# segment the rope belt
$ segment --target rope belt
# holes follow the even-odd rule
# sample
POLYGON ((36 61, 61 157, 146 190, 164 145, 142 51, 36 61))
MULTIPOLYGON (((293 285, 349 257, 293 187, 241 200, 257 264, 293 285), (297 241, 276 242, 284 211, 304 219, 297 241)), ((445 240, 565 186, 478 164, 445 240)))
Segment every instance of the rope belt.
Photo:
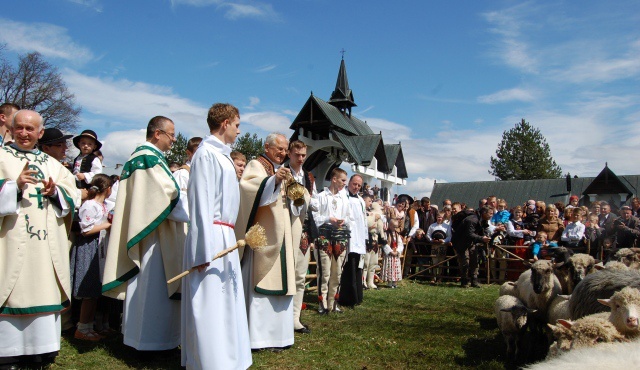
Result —
POLYGON ((235 228, 235 225, 230 223, 225 222, 216 220, 216 221, 213 222, 214 224, 219 225, 225 226, 229 227, 233 229, 235 228))

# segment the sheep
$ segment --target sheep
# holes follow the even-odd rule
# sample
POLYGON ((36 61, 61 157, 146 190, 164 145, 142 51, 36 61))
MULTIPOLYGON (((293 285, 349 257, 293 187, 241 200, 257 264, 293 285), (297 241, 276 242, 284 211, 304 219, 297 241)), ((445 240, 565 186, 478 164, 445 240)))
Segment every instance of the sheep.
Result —
POLYGON ((610 299, 598 299, 599 302, 611 308, 611 312, 609 319, 615 326, 619 332, 628 338, 635 338, 640 334, 640 330, 638 316, 640 312, 640 290, 630 287, 626 287, 621 290, 613 294, 610 299))
POLYGON ((532 268, 522 273, 516 283, 518 298, 529 308, 537 310, 536 316, 546 320, 547 308, 556 295, 561 294, 561 288, 560 283, 553 272, 553 262, 546 260, 538 260, 531 265, 525 261, 525 265, 532 268))
POLYGON ((513 297, 517 296, 517 292, 516 283, 514 282, 506 282, 501 285, 499 292, 499 296, 508 295, 515 296, 513 297))
POLYGON ((600 343, 607 342, 624 341, 625 337, 618 331, 613 323, 609 321, 607 313, 599 313, 584 317, 575 321, 560 319, 557 325, 547 324, 557 340, 550 346, 547 358, 550 358, 567 351, 584 347, 590 347, 600 343))
POLYGON ((569 370, 599 369, 619 369, 632 368, 640 363, 640 343, 635 342, 624 342, 604 343, 594 347, 589 347, 581 348, 565 353, 560 356, 556 357, 525 367, 528 370, 554 370, 558 369, 569 370))
POLYGON ((627 266, 632 269, 640 269, 640 256, 630 248, 621 248, 616 252, 614 256, 614 260, 623 263, 627 266))
POLYGON ((528 313, 535 311, 529 309, 517 298, 511 295, 505 295, 498 297, 494 304, 494 312, 497 320, 498 326, 504 338, 507 348, 507 356, 513 355, 517 356, 519 351, 518 344, 526 328, 528 313))
POLYGON ((569 310, 569 295, 557 295, 550 304, 548 309, 547 316, 547 322, 551 324, 555 324, 559 319, 563 319, 568 320, 571 318, 569 310))
POLYGON ((606 307, 599 303, 596 299, 608 299, 616 292, 627 286, 640 288, 640 272, 636 270, 628 270, 626 271, 605 269, 594 274, 587 275, 575 288, 571 295, 569 302, 569 309, 571 314, 571 318, 575 320, 590 314, 606 311, 606 307))
POLYGON ((605 270, 603 269, 612 270, 629 270, 629 267, 623 263, 618 261, 610 261, 603 265, 600 263, 593 266, 598 270, 605 270))
POLYGON ((591 255, 579 253, 574 255, 570 257, 569 262, 570 265, 569 268, 571 278, 567 287, 566 294, 571 294, 576 285, 586 277, 586 275, 591 273, 595 271, 593 268, 595 264, 595 260, 591 255))
POLYGON ((553 249, 552 259, 554 263, 554 272, 560 282, 562 289, 562 294, 570 294, 567 287, 569 286, 571 277, 569 269, 570 265, 569 261, 574 252, 566 247, 559 247, 553 249))

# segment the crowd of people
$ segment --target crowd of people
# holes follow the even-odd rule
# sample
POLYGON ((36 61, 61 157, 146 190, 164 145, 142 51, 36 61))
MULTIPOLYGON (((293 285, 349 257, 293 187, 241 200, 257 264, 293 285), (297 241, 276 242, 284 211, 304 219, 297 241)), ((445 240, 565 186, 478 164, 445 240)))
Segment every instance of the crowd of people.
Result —
POLYGON ((615 218, 607 202, 594 202, 590 209, 578 206, 577 196, 565 207, 532 200, 508 210, 506 202, 492 195, 481 201, 477 210, 446 199, 440 211, 426 196, 418 201, 407 195, 394 196, 392 203, 383 201, 380 187, 364 184, 362 176, 336 168, 329 173, 329 184, 319 191, 313 174, 302 168, 307 156, 307 145, 275 132, 265 138, 264 154, 248 161, 243 154, 230 149, 240 131, 240 112, 233 105, 217 103, 210 108, 206 119, 210 135, 188 140, 185 164, 168 164, 164 155, 176 141, 176 126, 170 118, 156 115, 147 124, 146 141, 134 150, 119 176, 103 175, 101 144, 95 131, 85 130, 73 138, 52 127, 45 129, 40 114, 8 103, 0 105, 0 277, 0 369, 49 365, 60 350, 61 331, 69 330, 77 340, 96 342, 121 330, 125 344, 143 353, 175 350, 180 345, 182 365, 190 369, 247 368, 252 364, 252 350, 282 351, 294 344, 295 333, 309 334, 312 330, 302 322, 301 312, 312 253, 316 262, 319 314, 339 313, 363 303, 363 289, 378 289, 376 281, 383 281, 393 290, 407 273, 400 262, 405 250, 419 256, 432 255, 435 264, 456 253, 461 285, 478 287, 478 253, 487 242, 526 246, 531 258, 542 258, 546 249, 562 244, 576 247, 588 241, 594 254, 606 255, 617 248, 632 246, 640 233, 640 201, 636 198, 615 218), (235 246, 254 224, 263 226, 266 246, 240 248, 215 259, 217 254, 235 246), (67 139, 81 152, 73 161, 66 162, 67 139), (183 279, 168 280, 188 270, 183 279))

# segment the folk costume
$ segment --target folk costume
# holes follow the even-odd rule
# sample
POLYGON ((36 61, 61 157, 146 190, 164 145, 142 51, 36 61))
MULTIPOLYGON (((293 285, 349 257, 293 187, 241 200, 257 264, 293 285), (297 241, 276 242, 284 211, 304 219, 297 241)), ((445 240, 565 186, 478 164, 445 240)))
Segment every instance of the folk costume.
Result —
POLYGON ((293 297, 296 291, 295 280, 294 255, 289 212, 285 199, 284 187, 276 181, 275 172, 280 166, 274 163, 265 156, 261 156, 249 162, 240 181, 240 207, 235 229, 236 239, 243 239, 247 230, 257 222, 266 229, 267 246, 256 251, 244 247, 241 261, 251 345, 251 349, 291 346, 294 341, 293 316, 293 297))
POLYGON ((357 194, 351 194, 346 187, 344 191, 348 194, 350 222, 350 239, 347 257, 342 273, 340 287, 339 304, 343 306, 353 306, 362 302, 363 297, 362 270, 365 259, 361 257, 366 254, 366 243, 368 239, 368 229, 366 215, 366 206, 364 200, 357 194))
POLYGON ((240 197, 235 168, 230 157, 231 149, 216 137, 212 135, 205 138, 193 158, 190 174, 189 200, 191 221, 185 245, 183 270, 211 262, 202 272, 194 271, 182 279, 182 294, 181 335, 182 365, 190 369, 245 369, 252 365, 251 351, 239 254, 235 251, 212 262, 213 257, 219 252, 235 245, 236 239, 234 232, 240 197))
POLYGON ((123 322, 124 343, 138 350, 165 350, 177 347, 180 343, 180 282, 165 284, 168 279, 182 272, 182 258, 188 218, 179 196, 179 189, 160 150, 149 142, 138 146, 123 168, 109 240, 102 288, 103 294, 120 300, 125 299, 123 322))
POLYGON ((338 290, 345 258, 350 239, 349 200, 345 191, 339 191, 335 194, 326 186, 323 191, 318 194, 317 203, 318 211, 313 213, 314 219, 318 228, 319 236, 316 240, 314 253, 317 263, 317 275, 319 291, 319 312, 323 313, 335 310, 337 306, 338 290), (330 217, 346 221, 341 228, 334 227, 330 221, 330 217))
POLYGON ((367 290, 368 289, 378 289, 374 282, 376 266, 378 266, 379 254, 379 243, 384 240, 384 230, 382 217, 383 215, 379 203, 372 203, 371 208, 367 210, 368 238, 366 244, 366 253, 364 257, 363 275, 367 290), (375 216, 379 216, 377 220, 375 216))
POLYGON ((317 228, 313 220, 312 208, 316 209, 310 205, 311 197, 317 196, 317 192, 315 189, 315 180, 312 174, 306 171, 301 168, 299 173, 291 169, 294 180, 305 187, 304 199, 305 201, 303 205, 297 206, 289 199, 287 199, 288 206, 290 211, 293 247, 295 256, 295 275, 296 291, 293 302, 294 330, 299 330, 305 327, 300 321, 301 308, 303 301, 307 273, 310 260, 309 246, 314 241, 317 236, 317 228))
POLYGON ((401 262, 400 257, 404 249, 404 244, 400 235, 393 236, 393 234, 388 244, 383 247, 384 257, 382 272, 382 280, 388 282, 392 288, 397 287, 397 282, 402 280, 401 262), (398 254, 395 256, 390 253, 395 251, 398 254))
POLYGON ((90 154, 86 155, 80 154, 74 159, 73 168, 73 174, 83 173, 85 177, 84 181, 76 180, 76 184, 77 188, 82 189, 88 189, 93 178, 97 174, 102 173, 103 168, 102 163, 98 157, 94 154, 90 154))
POLYGON ((37 149, 25 151, 13 144, 0 148, 0 357, 28 356, 60 351, 60 311, 69 306, 71 294, 68 232, 75 207, 80 202, 75 186, 74 176, 55 159, 37 149), (35 170, 38 181, 52 179, 56 185, 56 193, 52 196, 41 195, 43 183, 28 184, 22 189, 18 189, 16 181, 28 161, 30 170, 35 170))

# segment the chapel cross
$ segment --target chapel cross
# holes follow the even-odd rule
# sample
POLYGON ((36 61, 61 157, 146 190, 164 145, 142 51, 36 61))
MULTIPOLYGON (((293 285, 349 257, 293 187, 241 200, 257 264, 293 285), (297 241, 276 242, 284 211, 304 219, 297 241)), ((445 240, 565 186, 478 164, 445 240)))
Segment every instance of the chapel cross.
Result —
POLYGON ((342 59, 344 59, 344 55, 346 51, 343 47, 340 51, 341 55, 342 55, 342 59))

